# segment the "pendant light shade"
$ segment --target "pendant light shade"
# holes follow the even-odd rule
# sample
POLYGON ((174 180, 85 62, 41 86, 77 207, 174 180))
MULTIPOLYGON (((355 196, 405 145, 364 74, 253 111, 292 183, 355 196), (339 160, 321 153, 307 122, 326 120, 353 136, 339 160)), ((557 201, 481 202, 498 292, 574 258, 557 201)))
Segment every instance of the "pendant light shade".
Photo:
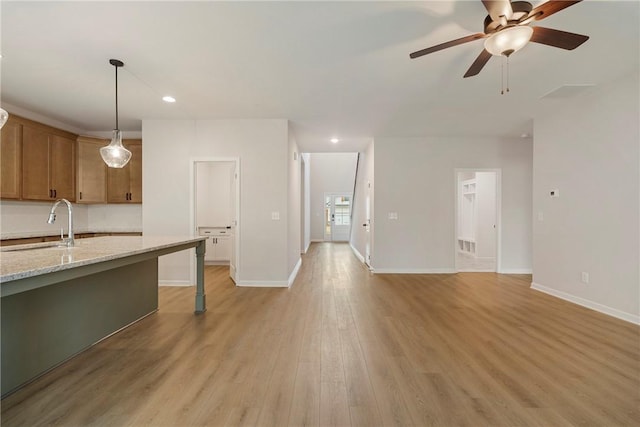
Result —
POLYGON ((8 114, 4 109, 0 108, 0 129, 2 128, 8 119, 9 115, 8 114))
POLYGON ((121 131, 117 129, 114 129, 112 139, 109 145, 100 148, 100 153, 105 163, 112 168, 122 168, 127 164, 133 154, 123 146, 121 131))
POLYGON ((110 144, 100 149, 101 157, 108 167, 115 168, 123 168, 129 161, 131 159, 132 153, 123 146, 122 141, 122 135, 118 125, 118 85, 117 72, 118 68, 124 66, 123 62, 116 59, 112 59, 108 62, 115 67, 115 88, 116 110, 116 127, 113 131, 112 138, 110 144))

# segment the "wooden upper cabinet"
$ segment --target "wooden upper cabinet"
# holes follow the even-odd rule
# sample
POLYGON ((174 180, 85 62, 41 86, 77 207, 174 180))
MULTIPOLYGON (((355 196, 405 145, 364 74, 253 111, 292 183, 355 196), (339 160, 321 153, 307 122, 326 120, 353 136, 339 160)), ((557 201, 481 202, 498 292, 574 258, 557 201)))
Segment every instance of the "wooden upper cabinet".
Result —
POLYGON ((0 139, 0 197, 4 199, 21 199, 22 170, 22 125, 13 120, 11 116, 2 129, 0 139))
POLYGON ((79 203, 107 203, 107 167, 102 158, 99 151, 101 147, 107 145, 110 141, 96 138, 80 136, 77 140, 77 190, 76 201, 79 203))
POLYGON ((76 197, 75 183, 76 161, 75 150, 76 140, 55 135, 50 136, 50 178, 51 186, 54 191, 54 199, 64 198, 74 202, 76 197))
POLYGON ((23 124, 22 129, 22 199, 31 200, 52 200, 64 198, 75 202, 75 139, 70 133, 68 137, 52 133, 46 127, 34 126, 23 124))
POLYGON ((128 148, 132 153, 132 157, 129 163, 130 165, 130 196, 129 201, 132 203, 142 203, 142 140, 133 140, 129 143, 128 148))
POLYGON ((108 203, 142 203, 142 141, 138 139, 136 140, 123 140, 124 146, 132 152, 132 157, 127 165, 123 168, 107 168, 108 182, 108 203))

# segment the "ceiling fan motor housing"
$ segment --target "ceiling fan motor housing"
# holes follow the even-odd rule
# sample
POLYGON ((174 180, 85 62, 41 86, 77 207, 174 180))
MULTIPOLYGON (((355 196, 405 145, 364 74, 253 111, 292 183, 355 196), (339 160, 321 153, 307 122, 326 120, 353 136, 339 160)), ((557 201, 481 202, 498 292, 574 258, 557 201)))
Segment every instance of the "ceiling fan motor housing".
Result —
POLYGON ((494 21, 489 14, 487 15, 484 21, 484 30, 485 34, 490 34, 508 26, 518 25, 522 21, 528 18, 530 13, 533 9, 532 4, 525 1, 517 1, 511 3, 512 12, 511 16, 505 17, 503 19, 494 21))

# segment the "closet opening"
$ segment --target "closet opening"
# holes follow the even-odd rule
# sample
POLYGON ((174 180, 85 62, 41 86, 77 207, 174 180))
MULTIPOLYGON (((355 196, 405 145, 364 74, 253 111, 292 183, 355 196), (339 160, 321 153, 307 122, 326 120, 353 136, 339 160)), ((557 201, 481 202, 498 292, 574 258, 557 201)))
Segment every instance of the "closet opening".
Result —
POLYGON ((500 252, 500 169, 456 169, 455 177, 456 193, 455 220, 455 267, 457 272, 494 272, 499 271, 500 252))

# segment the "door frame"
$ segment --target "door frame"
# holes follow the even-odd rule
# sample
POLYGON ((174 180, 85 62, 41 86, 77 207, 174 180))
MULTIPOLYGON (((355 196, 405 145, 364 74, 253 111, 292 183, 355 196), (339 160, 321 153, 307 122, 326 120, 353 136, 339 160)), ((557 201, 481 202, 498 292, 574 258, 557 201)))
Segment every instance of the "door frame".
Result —
MULTIPOLYGON (((241 269, 240 255, 241 216, 240 199, 241 193, 240 178, 241 180, 240 157, 191 157, 189 164, 190 170, 189 174, 190 178, 190 193, 189 197, 190 215, 190 228, 192 237, 197 237, 196 220, 196 163, 215 162, 230 162, 235 163, 235 172, 237 176, 235 190, 236 194, 235 203, 236 220, 234 237, 235 261, 236 270, 234 279, 236 284, 240 281, 241 269)), ((195 283, 196 268, 195 255, 190 259, 190 282, 195 283)))
POLYGON ((458 265, 457 257, 458 223, 458 204, 460 195, 459 192, 458 177, 459 173, 482 172, 494 172, 496 175, 496 258, 496 273, 502 273, 502 220, 501 216, 502 196, 502 168, 455 168, 454 171, 454 220, 454 233, 452 242, 454 242, 453 248, 454 262, 454 268, 456 272, 460 272, 458 265))

